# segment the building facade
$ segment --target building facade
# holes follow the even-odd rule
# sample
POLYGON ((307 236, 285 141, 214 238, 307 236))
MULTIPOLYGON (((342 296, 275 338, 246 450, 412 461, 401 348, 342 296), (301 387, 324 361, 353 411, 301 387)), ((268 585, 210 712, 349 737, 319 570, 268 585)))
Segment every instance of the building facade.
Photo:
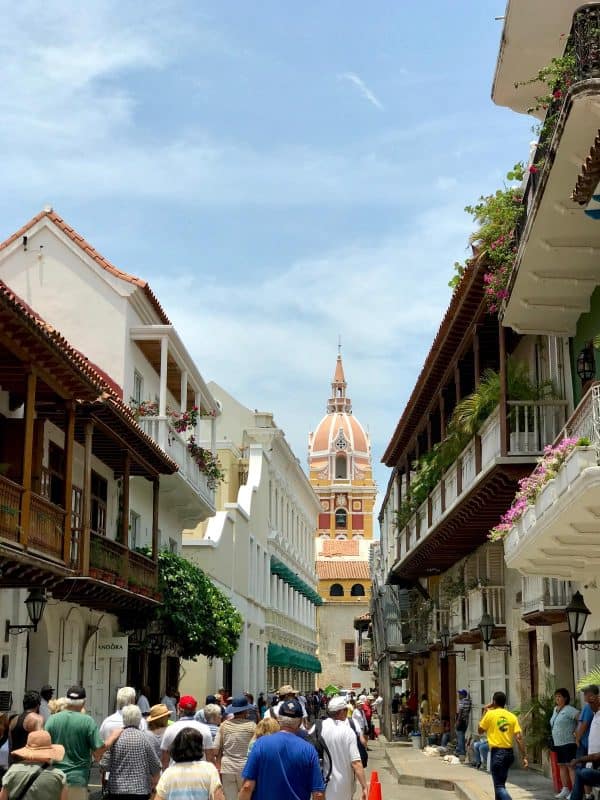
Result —
POLYGON ((360 688, 371 684, 370 659, 369 641, 356 636, 354 621, 368 613, 371 587, 370 555, 373 533, 373 511, 376 489, 372 473, 370 439, 364 428, 352 413, 352 404, 348 394, 341 355, 338 355, 327 412, 309 438, 309 453, 308 457, 310 481, 320 501, 320 510, 316 532, 316 568, 319 581, 318 590, 323 602, 318 614, 319 653, 323 668, 322 686, 334 684, 342 688, 360 688))
MULTIPOLYGON (((202 425, 208 428, 208 442, 213 441, 218 407, 176 331, 147 283, 118 269, 94 249, 55 212, 47 208, 0 245, 0 277, 51 330, 61 330, 84 363, 90 364, 104 381, 106 391, 97 393, 98 404, 90 408, 88 421, 76 418, 74 435, 61 414, 49 414, 35 402, 35 418, 33 491, 51 505, 42 514, 48 525, 47 536, 59 535, 52 516, 64 514, 72 529, 91 529, 85 547, 76 552, 85 582, 75 582, 63 598, 56 587, 45 614, 49 627, 20 637, 31 646, 29 686, 51 682, 60 693, 77 680, 97 686, 89 702, 92 713, 103 717, 114 703, 114 687, 127 681, 139 686, 149 682, 153 699, 159 699, 167 685, 178 683, 179 661, 175 646, 155 647, 158 637, 142 639, 154 646, 141 650, 136 603, 130 603, 131 615, 114 615, 114 586, 139 594, 157 591, 156 562, 149 564, 143 554, 149 547, 155 558, 160 549, 180 551, 182 531, 215 513, 215 485, 197 457, 202 425), (98 631, 107 626, 126 650, 118 666, 103 666, 94 649, 98 631), (56 504, 62 511, 48 511, 56 504)), ((1 386, 0 415, 6 428, 18 430, 15 393, 7 384, 1 386)), ((16 602, 10 581, 1 580, 0 591, 10 607, 16 602)))
POLYGON ((221 412, 217 422, 217 451, 226 477, 217 492, 217 515, 183 536, 183 550, 186 557, 201 567, 228 596, 243 616, 246 624, 236 653, 231 664, 199 658, 196 662, 185 662, 182 689, 202 697, 222 687, 233 693, 274 691, 287 682, 306 692, 314 687, 320 664, 316 656, 316 609, 320 599, 316 591, 313 549, 313 536, 319 510, 318 500, 288 443, 269 412, 250 411, 219 386, 211 383, 208 388, 218 401, 221 412))

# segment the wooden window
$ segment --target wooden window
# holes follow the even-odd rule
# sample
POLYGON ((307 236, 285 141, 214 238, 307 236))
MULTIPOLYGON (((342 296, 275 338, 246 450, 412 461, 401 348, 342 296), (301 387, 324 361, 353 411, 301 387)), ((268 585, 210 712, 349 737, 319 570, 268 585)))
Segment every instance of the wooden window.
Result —
POLYGON ((108 491, 107 480, 97 473, 92 470, 91 475, 91 530, 99 535, 106 536, 107 503, 107 497, 108 491))
POLYGON ((52 442, 49 442, 49 463, 46 480, 47 480, 47 487, 45 490, 46 495, 51 502, 58 506, 62 506, 64 501, 64 490, 65 474, 64 451, 59 446, 52 442))
POLYGON ((354 584, 351 589, 351 596, 365 596, 365 590, 362 584, 354 584))
POLYGON ((354 662, 355 658, 355 642, 344 642, 344 662, 354 662))
POLYGON ((331 585, 329 593, 330 597, 340 597, 344 596, 344 590, 341 584, 336 583, 331 585))

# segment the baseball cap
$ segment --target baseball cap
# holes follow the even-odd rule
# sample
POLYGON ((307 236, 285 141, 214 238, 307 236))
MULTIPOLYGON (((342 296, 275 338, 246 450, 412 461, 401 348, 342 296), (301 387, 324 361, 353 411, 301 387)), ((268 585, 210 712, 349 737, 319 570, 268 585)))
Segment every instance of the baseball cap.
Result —
POLYGON ((466 689, 460 689, 459 691, 458 689, 458 694, 462 696, 467 696, 468 692, 466 689))
POLYGON ((74 685, 69 688, 66 695, 67 698, 73 700, 80 700, 86 698, 86 691, 82 686, 74 685))
POLYGON ((188 711, 194 711, 197 707, 197 702, 196 698, 190 695, 185 695, 180 698, 179 703, 180 709, 188 711))
POLYGON ((289 694, 296 694, 298 693, 296 689, 295 689, 290 685, 284 685, 279 689, 278 693, 280 697, 285 696, 289 694))
POLYGON ((342 710, 347 709, 347 703, 345 699, 341 696, 335 696, 330 699, 327 708, 330 713, 336 713, 342 710))
POLYGON ((54 691, 54 689, 51 685, 47 684, 42 686, 40 691, 41 693, 50 691, 54 691))
POLYGON ((304 714, 303 708, 300 702, 295 699, 282 702, 277 715, 294 718, 303 718, 304 714))

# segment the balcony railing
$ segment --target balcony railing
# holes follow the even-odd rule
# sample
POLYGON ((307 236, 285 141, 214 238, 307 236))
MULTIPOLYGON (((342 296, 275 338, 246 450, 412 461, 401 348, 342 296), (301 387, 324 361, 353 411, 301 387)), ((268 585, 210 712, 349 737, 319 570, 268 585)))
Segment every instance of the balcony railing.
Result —
POLYGON ((559 611, 563 612, 570 600, 572 595, 571 582, 539 576, 522 577, 522 612, 523 616, 559 611))
MULTIPOLYGON (((502 454, 500 412, 498 407, 483 425, 478 436, 473 438, 433 490, 429 497, 409 520, 405 527, 398 531, 397 556, 400 561, 414 549, 476 485, 481 475, 487 471, 502 454)), ((541 454, 548 443, 553 441, 565 423, 567 402, 562 400, 541 401, 508 401, 508 419, 510 431, 508 457, 533 456, 541 454)))
POLYGON ((15 542, 19 540, 20 522, 20 511, 22 487, 3 476, 0 475, 0 537, 15 542))
POLYGON ((557 442, 565 438, 587 438, 594 446, 600 444, 600 383, 594 383, 586 392, 579 404, 558 435, 557 442))
POLYGON ((490 614, 496 626, 501 627, 506 626, 505 603, 505 590, 504 586, 484 586, 486 587, 476 588, 469 591, 467 597, 468 605, 469 627, 473 630, 479 625, 481 618, 486 611, 490 614))
POLYGON ((179 468, 179 473, 202 499, 210 506, 214 506, 215 489, 210 485, 207 477, 200 469, 188 450, 186 439, 172 428, 170 418, 157 416, 144 416, 139 418, 139 423, 145 433, 151 437, 177 464, 179 468))
POLYGON ((32 493, 30 509, 30 528, 28 536, 28 546, 60 560, 63 558, 63 552, 65 521, 65 511, 48 500, 32 493))
POLYGON ((116 583, 135 592, 139 588, 153 591, 157 590, 157 566, 150 558, 130 550, 127 546, 92 531, 90 543, 90 572, 91 576, 112 584, 116 583))
MULTIPOLYGON (((574 15, 571 31, 566 44, 565 53, 573 53, 575 60, 575 69, 571 79, 571 87, 569 92, 560 94, 549 104, 538 143, 532 161, 534 165, 542 165, 546 159, 559 123, 563 106, 569 101, 569 96, 577 84, 590 79, 600 77, 600 4, 591 4, 579 9, 574 15)), ((525 213, 517 234, 520 233, 532 203, 533 198, 540 183, 540 171, 531 171, 529 175, 523 199, 525 213)))
POLYGON ((433 644, 439 643, 441 631, 450 626, 450 609, 442 609, 435 607, 432 612, 430 619, 430 623, 428 631, 428 641, 433 644))
POLYGON ((359 669, 365 671, 370 669, 371 660, 371 656, 372 652, 370 644, 363 644, 359 646, 358 659, 358 665, 359 669))
POLYGON ((452 599, 450 603, 449 614, 449 629, 451 636, 455 637, 470 630, 469 605, 466 597, 460 596, 452 599))

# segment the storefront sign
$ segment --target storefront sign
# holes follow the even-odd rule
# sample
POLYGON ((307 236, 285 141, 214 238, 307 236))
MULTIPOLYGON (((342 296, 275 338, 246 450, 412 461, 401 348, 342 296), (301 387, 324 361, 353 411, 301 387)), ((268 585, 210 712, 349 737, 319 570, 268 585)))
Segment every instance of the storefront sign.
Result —
POLYGON ((97 640, 97 657, 114 658, 127 658, 128 650, 128 636, 119 636, 115 637, 105 636, 99 634, 97 640))

